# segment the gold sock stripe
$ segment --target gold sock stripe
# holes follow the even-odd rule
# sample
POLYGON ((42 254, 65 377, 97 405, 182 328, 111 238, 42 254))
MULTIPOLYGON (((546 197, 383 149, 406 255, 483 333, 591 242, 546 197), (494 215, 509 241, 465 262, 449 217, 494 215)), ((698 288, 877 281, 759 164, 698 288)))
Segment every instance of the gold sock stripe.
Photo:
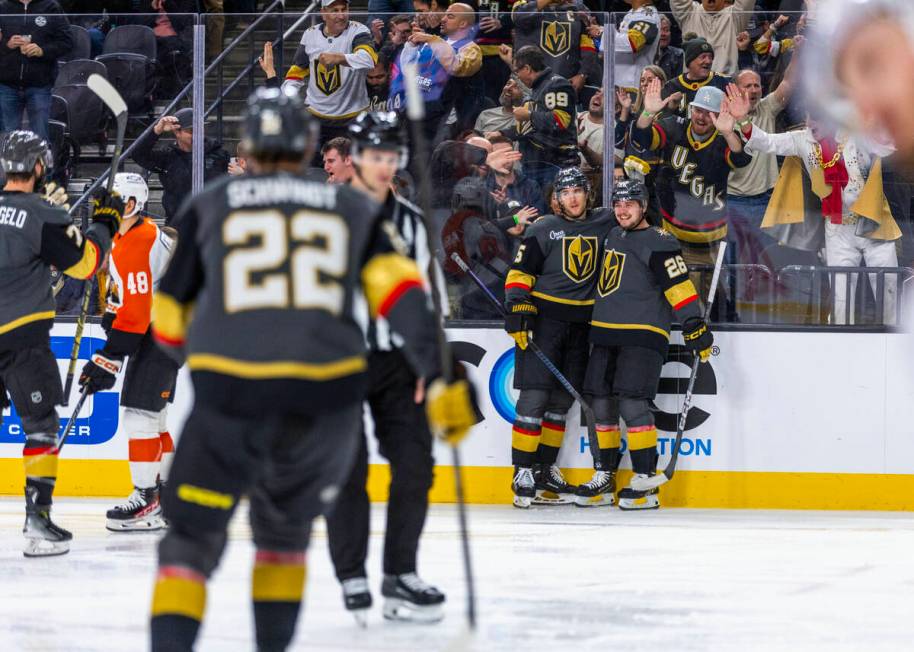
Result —
POLYGON ((300 563, 275 563, 264 561, 259 557, 255 563, 252 578, 252 597, 255 602, 301 602, 304 591, 304 585, 306 577, 306 566, 303 558, 300 563))
POLYGON ((619 448, 621 445, 621 432, 618 426, 608 427, 608 428, 597 425, 597 434, 598 444, 600 449, 608 449, 619 448))
POLYGON ((206 599, 206 588, 204 576, 190 569, 178 567, 162 567, 159 571, 154 590, 152 606, 152 616, 178 615, 202 621, 206 599))
POLYGON ((628 446, 631 451, 653 448, 657 446, 657 429, 653 426, 645 426, 643 427, 629 428, 627 432, 628 440, 628 446))
POLYGON ((534 453, 537 449, 540 441, 541 431, 539 428, 535 430, 522 428, 516 425, 512 429, 512 448, 527 453, 534 453))
POLYGON ((58 451, 55 446, 50 448, 39 448, 25 449, 23 452, 23 460, 25 473, 26 477, 33 477, 56 478, 58 471, 58 451))
POLYGON ((540 444, 556 448, 560 448, 564 440, 565 430, 564 424, 558 426, 544 422, 542 426, 540 444))

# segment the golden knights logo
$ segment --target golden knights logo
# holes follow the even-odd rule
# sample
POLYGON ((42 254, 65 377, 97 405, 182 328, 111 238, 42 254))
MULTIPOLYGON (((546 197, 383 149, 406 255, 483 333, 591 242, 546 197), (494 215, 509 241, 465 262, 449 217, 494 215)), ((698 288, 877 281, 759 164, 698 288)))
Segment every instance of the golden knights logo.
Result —
POLYGON ((597 287, 598 292, 601 297, 605 297, 617 290, 620 286, 621 282, 626 254, 613 250, 606 251, 597 287))
POLYGON ((598 237, 584 236, 580 236, 563 238, 563 272, 576 283, 584 282, 592 276, 596 267, 596 259, 598 248, 598 237))
POLYGON ((548 54, 553 57, 558 57, 569 51, 571 43, 571 23, 558 21, 543 21, 541 28, 541 48, 548 54))
POLYGON ((327 67, 318 62, 316 69, 316 75, 315 80, 317 88, 326 95, 330 95, 336 91, 341 87, 341 75, 340 66, 337 64, 327 67))

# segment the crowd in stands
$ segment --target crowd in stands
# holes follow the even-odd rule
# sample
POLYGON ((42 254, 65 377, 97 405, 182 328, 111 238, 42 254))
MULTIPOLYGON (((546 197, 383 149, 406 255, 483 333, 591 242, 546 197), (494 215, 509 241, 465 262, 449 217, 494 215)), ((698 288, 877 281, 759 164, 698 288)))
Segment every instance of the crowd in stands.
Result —
MULTIPOLYGON (((399 192, 416 201, 419 174, 430 175, 432 211, 455 304, 452 315, 466 319, 498 318, 483 296, 447 259, 458 252, 497 294, 526 227, 541 215, 555 211, 549 186, 560 168, 579 165, 591 181, 595 206, 603 205, 604 166, 612 165, 613 176, 643 179, 650 189, 649 218, 678 237, 690 266, 710 266, 721 242, 727 241, 731 269, 719 319, 738 320, 741 303, 776 303, 784 282, 778 271, 797 265, 896 269, 914 265, 911 213, 912 189, 893 161, 891 143, 847 136, 808 115, 797 89, 796 61, 803 55, 803 30, 818 8, 813 0, 472 0, 448 4, 434 0, 371 0, 357 10, 345 0, 320 0, 315 22, 305 29, 293 61, 277 71, 269 42, 263 47, 261 84, 299 89, 320 126, 320 144, 312 166, 323 169, 329 183, 345 183, 355 174, 346 137, 348 123, 363 110, 406 111, 407 67, 415 66, 426 113, 421 128, 429 153, 422 161, 416 154, 397 181, 399 192), (613 105, 612 151, 603 151, 608 101, 613 105), (604 68, 612 59, 614 88, 604 89, 604 68), (754 265, 756 286, 738 277, 754 265), (604 37, 605 23, 614 34, 612 54, 604 37)), ((58 63, 74 46, 70 23, 88 30, 92 57, 106 52, 106 37, 117 25, 138 24, 151 28, 158 48, 156 93, 168 99, 190 79, 191 13, 210 11, 215 19, 207 23, 207 57, 222 51, 224 23, 245 25, 249 18, 222 14, 262 9, 255 0, 123 0, 119 1, 3 0, 0 6, 0 130, 17 127, 22 119, 45 137, 58 63), (37 12, 47 19, 21 27, 37 12)), ((133 161, 161 179, 165 217, 170 218, 191 187, 192 112, 187 109, 155 118, 154 127, 133 152, 133 161), (174 146, 158 142, 173 136, 174 146)), ((832 296, 831 313, 794 315, 792 321, 841 324, 867 319, 854 295, 875 297, 866 275, 822 275, 788 286, 786 301, 814 295, 832 296)), ((206 138, 205 177, 246 173, 243 150, 230 157, 222 143, 206 138)), ((893 324, 902 275, 880 279, 884 313, 874 321, 893 324)))

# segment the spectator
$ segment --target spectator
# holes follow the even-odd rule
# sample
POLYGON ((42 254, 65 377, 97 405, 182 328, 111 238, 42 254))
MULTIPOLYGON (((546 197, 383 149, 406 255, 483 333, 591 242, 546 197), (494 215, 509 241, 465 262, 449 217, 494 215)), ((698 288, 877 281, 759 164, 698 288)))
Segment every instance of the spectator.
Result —
POLYGON ((548 66, 553 73, 570 81, 576 93, 580 92, 585 82, 587 68, 597 65, 596 47, 587 31, 588 24, 575 3, 568 0, 518 0, 513 6, 512 13, 515 29, 515 52, 526 46, 536 47, 544 55, 544 66, 548 66))
POLYGON ((243 142, 239 142, 236 147, 236 156, 230 160, 227 171, 229 175, 238 176, 248 173, 248 162, 249 154, 243 142))
MULTIPOLYGON (((773 241, 771 237, 761 231, 761 224, 778 176, 777 157, 773 154, 760 152, 755 154, 749 165, 731 173, 728 184, 729 241, 732 246, 730 257, 731 262, 752 264, 761 262, 760 257, 761 251, 773 241)), ((769 133, 774 133, 777 117, 787 104, 792 94, 792 78, 795 67, 792 63, 787 74, 776 90, 763 98, 760 74, 752 70, 741 71, 735 78, 735 89, 730 93, 741 92, 749 101, 749 111, 745 119, 769 133)))
MULTIPOLYGON (((781 134, 770 134, 744 119, 748 112, 749 102, 735 89, 729 89, 734 114, 741 122, 747 150, 798 158, 810 180, 810 187, 821 200, 822 217, 825 222, 824 239, 826 262, 828 266, 855 267, 864 263, 868 267, 898 267, 895 240, 901 237, 901 232, 888 206, 883 186, 881 157, 894 153, 894 147, 862 137, 840 135, 809 118, 807 129, 781 134)), ((789 223, 797 212, 795 208, 797 200, 803 202, 805 184, 797 166, 786 165, 775 189, 764 222, 765 226, 789 223)), ((857 275, 836 274, 834 278, 833 324, 845 324, 853 320, 857 275), (850 286, 848 306, 848 281, 850 286)), ((892 324, 895 320, 896 279, 886 276, 883 323, 892 324)), ((876 290, 875 277, 869 280, 876 290)))
MULTIPOLYGON (((532 89, 531 101, 514 109, 515 125, 498 133, 519 144, 523 156, 525 173, 542 185, 550 183, 560 168, 578 165, 579 159, 576 134, 576 115, 574 90, 568 80, 556 74, 546 66, 544 53, 536 46, 524 46, 514 54, 514 72, 520 81, 532 89)), ((488 138, 496 134, 487 134, 488 138)))
POLYGON ((346 134, 348 123, 369 106, 366 77, 368 71, 376 65, 378 57, 373 47, 370 31, 361 23, 350 21, 348 0, 321 0, 321 12, 322 24, 314 25, 304 32, 292 65, 287 72, 283 86, 298 88, 307 83, 306 102, 309 110, 319 121, 321 132, 321 143, 346 134))
POLYGON ((48 140, 48 126, 52 88, 56 77, 58 57, 68 54, 74 45, 69 24, 56 0, 6 0, 0 3, 0 130, 12 131, 20 128, 23 112, 28 116, 29 129, 43 139, 48 140))
POLYGON ((501 45, 509 46, 512 42, 512 31, 511 10, 514 0, 488 0, 480 4, 479 31, 476 38, 476 42, 482 51, 483 59, 481 73, 483 80, 483 89, 485 96, 497 104, 505 84, 510 77, 510 66, 503 61, 499 55, 501 45))
MULTIPOLYGON (((163 98, 170 98, 179 92, 192 78, 193 47, 193 32, 194 14, 197 8, 195 0, 152 0, 150 7, 156 14, 142 17, 141 21, 151 27, 156 37, 157 52, 156 57, 156 74, 158 79, 157 94, 163 98)), ((144 8, 140 12, 149 11, 144 8)))
MULTIPOLYGON (((590 181, 591 187, 595 189, 594 205, 602 206, 602 183, 604 140, 604 98, 602 89, 592 97, 589 103, 587 112, 578 114, 577 119, 577 137, 581 158, 581 168, 590 181)), ((626 97, 631 97, 625 92, 626 97)))
MULTIPOLYGON (((654 79, 649 86, 644 99, 644 110, 632 130, 632 140, 645 150, 657 151, 662 154, 657 186, 664 228, 680 240, 683 256, 687 264, 714 264, 720 244, 727 235, 726 188, 730 170, 748 165, 752 158, 743 151, 742 141, 734 131, 735 120, 723 91, 712 87, 702 88, 692 103, 689 120, 676 116, 668 116, 654 123, 653 117, 667 105, 660 95, 660 82, 654 79)), ((692 279, 703 298, 708 296, 710 276, 704 275, 692 279)))
POLYGON ((479 46, 473 42, 471 33, 475 22, 475 12, 471 7, 462 3, 454 3, 448 9, 441 23, 441 36, 429 34, 415 27, 393 70, 392 94, 401 96, 405 95, 405 80, 403 76, 403 66, 412 63, 416 65, 426 112, 424 127, 427 139, 433 143, 439 141, 439 131, 441 124, 453 107, 457 113, 457 132, 470 128, 478 115, 482 81, 478 74, 482 64, 482 54, 479 46))
POLYGON ((503 137, 495 138, 491 144, 493 156, 487 157, 487 164, 490 169, 490 173, 486 178, 486 185, 491 195, 499 207, 506 206, 511 202, 515 202, 517 206, 526 209, 532 208, 534 212, 527 211, 524 215, 530 219, 545 212, 545 205, 542 189, 534 180, 526 177, 516 169, 515 162, 520 160, 520 154, 513 151, 512 143, 503 137), (506 155, 497 156, 502 153, 506 155))
POLYGON ((738 69, 737 34, 746 30, 755 5, 755 0, 732 0, 732 4, 728 4, 728 0, 669 0, 673 15, 684 32, 689 31, 706 40, 712 47, 715 53, 713 70, 728 77, 733 75, 738 69))
MULTIPOLYGON (((715 53, 709 42, 702 38, 694 38, 684 44, 684 61, 686 69, 684 73, 669 80, 663 88, 662 97, 666 98, 676 93, 682 93, 683 99, 678 108, 678 114, 688 116, 688 107, 701 87, 709 86, 724 90, 730 79, 712 71, 715 53)), ((670 110, 676 111, 677 107, 668 106, 670 110)))
POLYGON ((444 11, 443 13, 441 9, 442 5, 436 0, 413 0, 413 6, 416 13, 413 23, 413 29, 417 29, 431 35, 441 35, 441 25, 444 11))
MULTIPOLYGON (((178 111, 172 116, 165 116, 158 120, 150 133, 137 142, 133 156, 135 162, 147 170, 158 174, 163 187, 162 204, 166 214, 166 224, 173 218, 183 200, 191 193, 193 173, 192 153, 193 139, 193 109, 186 108, 178 111), (175 145, 157 147, 160 137, 165 134, 174 134, 175 145)), ((204 181, 208 181, 227 172, 229 157, 227 153, 217 141, 204 137, 204 181)))
POLYGON ((272 42, 266 41, 263 47, 263 53, 258 59, 258 64, 264 73, 266 78, 264 86, 280 88, 281 84, 275 68, 272 42))
POLYGON ((521 106, 523 98, 522 92, 514 79, 508 79, 499 98, 500 106, 482 111, 477 118, 474 129, 480 133, 494 132, 509 129, 513 126, 515 120, 513 111, 515 107, 521 106))
MULTIPOLYGON (((487 150, 461 141, 447 140, 440 143, 433 151, 429 163, 433 208, 450 208, 453 191, 458 181, 468 176, 479 176, 480 169, 486 166, 487 150)), ((416 165, 421 165, 425 162, 415 161, 416 165)))
POLYGON ((368 0, 368 12, 367 23, 371 26, 374 33, 376 23, 380 22, 380 31, 381 40, 376 42, 380 45, 383 41, 384 32, 387 28, 385 23, 390 15, 395 13, 400 14, 404 14, 413 11, 413 4, 412 0, 368 0))
POLYGON ((327 182, 333 184, 347 184, 355 173, 351 158, 351 140, 346 137, 336 137, 326 142, 321 149, 320 153, 323 159, 323 168, 328 176, 327 182))
POLYGON ((223 37, 225 25, 224 4, 224 0, 203 0, 203 5, 206 11, 209 15, 205 18, 206 44, 206 53, 209 60, 216 58, 222 52, 223 46, 223 37))
POLYGON ((684 53, 682 49, 675 47, 671 45, 671 23, 668 16, 662 14, 661 19, 659 37, 659 47, 655 57, 654 63, 662 69, 665 74, 667 79, 673 79, 683 73, 683 63, 684 53))
POLYGON ((644 67, 653 64, 659 46, 660 16, 652 0, 627 0, 632 9, 624 15, 615 39, 615 85, 630 90, 636 89, 644 67))
POLYGON ((391 18, 389 22, 388 41, 382 47, 379 53, 379 59, 389 62, 396 61, 399 56, 400 51, 409 38, 412 32, 412 19, 411 15, 401 14, 391 18))
POLYGON ((401 96, 391 97, 390 92, 390 71, 387 63, 382 54, 375 67, 366 74, 366 81, 369 99, 369 111, 394 111, 399 112, 401 108, 401 96))

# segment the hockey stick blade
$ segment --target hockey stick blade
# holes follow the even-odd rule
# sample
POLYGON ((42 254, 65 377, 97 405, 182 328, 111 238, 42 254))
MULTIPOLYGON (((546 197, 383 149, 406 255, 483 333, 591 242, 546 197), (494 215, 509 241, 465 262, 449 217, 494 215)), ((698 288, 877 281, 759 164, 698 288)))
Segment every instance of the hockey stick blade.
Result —
POLYGON ((99 74, 92 73, 88 78, 86 84, 106 105, 109 109, 116 117, 122 114, 126 115, 128 110, 125 102, 119 93, 111 83, 99 74))
MULTIPOLYGON (((658 487, 670 481, 674 475, 688 414, 690 410, 695 382, 700 364, 699 356, 696 352, 694 356, 686 392, 677 425, 677 434, 672 449, 671 458, 663 472, 648 478, 642 478, 634 477, 631 482, 631 488, 637 491, 647 491, 658 487)), ((708 297, 703 316, 706 324, 709 319, 714 301, 727 245, 724 240, 720 245, 712 276, 708 297)))

